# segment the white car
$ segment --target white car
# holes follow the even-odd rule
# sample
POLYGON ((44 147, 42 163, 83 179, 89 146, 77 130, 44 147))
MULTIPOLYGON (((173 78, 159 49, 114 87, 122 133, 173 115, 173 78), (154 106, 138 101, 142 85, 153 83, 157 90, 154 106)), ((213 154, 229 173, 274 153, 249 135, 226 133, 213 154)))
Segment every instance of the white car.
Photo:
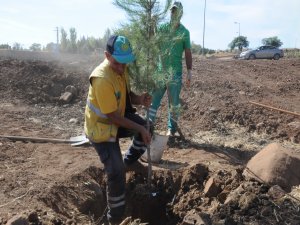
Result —
POLYGON ((284 55, 283 50, 273 46, 260 46, 260 47, 254 50, 248 50, 241 53, 240 56, 241 59, 252 59, 250 60, 257 59, 272 59, 277 60, 283 57, 284 55))

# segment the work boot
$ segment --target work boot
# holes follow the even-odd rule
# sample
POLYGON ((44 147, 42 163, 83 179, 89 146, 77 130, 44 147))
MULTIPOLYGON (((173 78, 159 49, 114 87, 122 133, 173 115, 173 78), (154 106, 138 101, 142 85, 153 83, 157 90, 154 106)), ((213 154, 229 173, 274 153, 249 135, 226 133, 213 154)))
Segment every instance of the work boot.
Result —
POLYGON ((147 176, 148 172, 148 167, 144 165, 139 161, 139 160, 135 162, 129 165, 128 166, 125 162, 125 168, 126 172, 130 171, 134 171, 133 172, 142 174, 143 176, 147 176))

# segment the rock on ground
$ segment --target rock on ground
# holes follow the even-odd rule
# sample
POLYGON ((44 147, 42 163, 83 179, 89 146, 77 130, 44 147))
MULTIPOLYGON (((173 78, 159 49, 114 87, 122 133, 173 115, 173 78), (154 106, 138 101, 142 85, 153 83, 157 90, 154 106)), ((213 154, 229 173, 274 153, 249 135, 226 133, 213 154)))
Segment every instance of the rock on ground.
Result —
POLYGON ((284 148, 279 144, 275 143, 271 143, 254 156, 248 163, 244 173, 245 176, 251 178, 273 185, 278 185, 282 187, 285 191, 289 192, 292 187, 300 184, 300 157, 299 153, 293 152, 292 150, 284 148))

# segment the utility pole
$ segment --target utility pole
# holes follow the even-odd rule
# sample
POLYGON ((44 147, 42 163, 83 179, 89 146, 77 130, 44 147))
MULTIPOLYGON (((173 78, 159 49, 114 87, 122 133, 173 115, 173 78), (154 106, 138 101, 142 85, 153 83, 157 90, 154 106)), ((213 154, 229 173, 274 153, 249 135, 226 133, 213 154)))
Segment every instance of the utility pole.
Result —
POLYGON ((56 27, 57 37, 57 45, 58 47, 59 39, 59 31, 58 27, 56 27))
POLYGON ((58 53, 59 51, 58 52, 59 46, 59 29, 57 26, 54 31, 56 31, 56 43, 55 52, 58 53))
POLYGON ((203 38, 202 53, 203 57, 205 52, 204 50, 204 46, 205 32, 205 21, 206 15, 205 17, 206 13, 206 0, 205 0, 204 5, 204 18, 203 33, 203 38))

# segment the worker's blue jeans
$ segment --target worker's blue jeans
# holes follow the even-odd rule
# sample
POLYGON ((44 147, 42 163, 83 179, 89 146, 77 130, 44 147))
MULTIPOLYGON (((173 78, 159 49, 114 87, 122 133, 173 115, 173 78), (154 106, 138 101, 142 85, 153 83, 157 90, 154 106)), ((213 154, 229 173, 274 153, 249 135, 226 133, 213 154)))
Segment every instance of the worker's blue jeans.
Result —
POLYGON ((176 78, 170 81, 165 85, 163 87, 159 87, 154 90, 152 94, 152 102, 151 106, 149 110, 149 117, 153 123, 155 122, 157 111, 161 103, 161 101, 165 93, 166 92, 167 92, 168 100, 168 129, 172 130, 171 131, 171 132, 175 132, 177 128, 177 121, 179 116, 180 104, 180 95, 182 84, 181 73, 180 75, 176 74, 176 78))
MULTIPOLYGON (((137 161, 146 150, 146 146, 143 142, 141 135, 139 133, 123 128, 119 128, 116 142, 112 142, 92 143, 98 154, 102 163, 104 164, 104 168, 107 175, 107 199, 108 211, 107 216, 108 220, 114 223, 119 223, 124 213, 125 207, 125 184, 126 180, 125 175, 125 165, 129 165, 137 161), (123 138, 125 137, 133 137, 132 144, 127 151, 123 160, 122 158, 121 151, 119 143, 119 138, 123 138)), ((141 125, 146 126, 146 122, 143 118, 136 114, 132 113, 126 113, 125 117, 141 125)))

